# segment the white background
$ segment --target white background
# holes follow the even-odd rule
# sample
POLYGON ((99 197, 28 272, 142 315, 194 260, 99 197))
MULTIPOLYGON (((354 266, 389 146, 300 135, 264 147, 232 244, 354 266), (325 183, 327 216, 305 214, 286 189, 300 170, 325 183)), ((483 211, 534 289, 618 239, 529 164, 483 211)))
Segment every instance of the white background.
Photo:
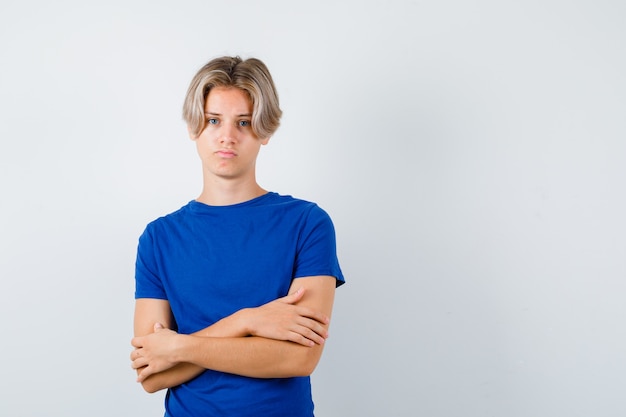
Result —
POLYGON ((397 1, 126 1, 3 1, 0 8, 0 317, 3 336, 0 346, 0 416, 162 416, 162 393, 147 395, 135 382, 129 364, 136 242, 146 223, 185 204, 200 193, 200 166, 180 115, 186 87, 200 65, 223 54, 260 57, 275 77, 284 111, 283 124, 259 158, 259 181, 265 188, 318 202, 335 219, 340 259, 348 284, 338 290, 330 340, 313 380, 318 416, 546 417, 626 415, 626 256, 626 77, 626 3, 619 1, 397 1))

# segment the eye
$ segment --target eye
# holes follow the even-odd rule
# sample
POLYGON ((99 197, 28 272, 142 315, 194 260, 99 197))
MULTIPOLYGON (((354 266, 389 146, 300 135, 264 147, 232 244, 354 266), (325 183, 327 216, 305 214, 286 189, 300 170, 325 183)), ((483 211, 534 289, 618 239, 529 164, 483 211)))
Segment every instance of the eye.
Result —
POLYGON ((238 125, 241 127, 249 127, 251 125, 250 121, 246 120, 242 120, 238 122, 238 125))
POLYGON ((218 120, 214 118, 209 118, 208 120, 207 118, 207 123, 213 125, 214 125, 218 124, 218 120))

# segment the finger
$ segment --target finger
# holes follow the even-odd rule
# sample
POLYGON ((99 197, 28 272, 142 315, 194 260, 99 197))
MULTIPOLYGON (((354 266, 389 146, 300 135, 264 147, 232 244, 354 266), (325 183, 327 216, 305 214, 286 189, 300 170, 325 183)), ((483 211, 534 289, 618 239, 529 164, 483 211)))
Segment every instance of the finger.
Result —
POLYGON ((317 332, 314 331, 309 328, 305 327, 302 327, 298 329, 298 331, 302 336, 316 344, 320 345, 324 344, 326 339, 325 335, 326 335, 325 331, 317 332))
POLYGON ((280 301, 284 303, 290 304, 294 304, 295 303, 301 299, 305 292, 305 288, 300 287, 296 292, 295 292, 284 297, 277 299, 280 301))
POLYGON ((147 359, 143 358, 138 358, 131 362, 131 368, 134 369, 138 369, 146 366, 150 363, 149 362, 147 359))
POLYGON ((330 318, 324 314, 306 307, 298 307, 296 311, 300 316, 315 320, 320 323, 327 325, 330 323, 330 318))
POLYGON ((151 375, 152 375, 152 368, 151 370, 150 366, 147 366, 138 374, 137 381, 137 382, 141 383, 151 375))
POLYGON ((131 345, 136 348, 141 348, 143 344, 142 341, 142 337, 134 337, 131 341, 131 345))
POLYGON ((325 339, 328 338, 328 329, 318 322, 314 320, 302 318, 298 323, 301 328, 306 329, 316 334, 325 339))
POLYGON ((135 348, 130 354, 130 360, 132 361, 140 357, 141 356, 139 350, 139 348, 135 348))
POLYGON ((306 347, 312 347, 316 345, 322 345, 325 340, 318 335, 305 328, 301 328, 296 332, 290 332, 289 340, 296 343, 306 347))
POLYGON ((311 347, 315 345, 315 342, 309 339, 308 339, 300 334, 291 332, 287 339, 288 340, 298 344, 307 347, 311 347))
POLYGON ((322 330, 318 333, 305 326, 297 325, 291 329, 287 335, 287 340, 306 346, 320 345, 324 344, 326 339, 324 331, 322 330))

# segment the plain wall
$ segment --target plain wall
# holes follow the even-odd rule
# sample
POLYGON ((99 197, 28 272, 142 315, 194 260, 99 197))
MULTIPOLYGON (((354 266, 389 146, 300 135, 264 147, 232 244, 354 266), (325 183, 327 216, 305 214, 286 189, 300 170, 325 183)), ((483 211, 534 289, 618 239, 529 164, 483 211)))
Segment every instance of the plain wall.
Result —
POLYGON ((276 81, 284 113, 283 124, 259 157, 258 178, 264 188, 318 202, 335 220, 340 260, 348 283, 337 291, 331 336, 312 381, 318 416, 546 417, 626 415, 626 302, 626 195, 626 117, 625 3, 616 1, 395 1, 130 1, 89 2, 36 0, 31 2, 3 1, 0 7, 0 329, 0 416, 161 416, 163 393, 148 395, 135 383, 130 361, 136 240, 148 222, 183 205, 200 193, 200 164, 179 113, 190 78, 207 60, 224 54, 259 57, 267 63, 276 81))

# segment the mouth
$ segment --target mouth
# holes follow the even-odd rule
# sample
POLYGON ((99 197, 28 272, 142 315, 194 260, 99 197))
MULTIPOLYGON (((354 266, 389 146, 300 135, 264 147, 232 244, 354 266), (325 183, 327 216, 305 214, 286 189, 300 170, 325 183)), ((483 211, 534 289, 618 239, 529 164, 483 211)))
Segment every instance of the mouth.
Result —
POLYGON ((230 150, 219 150, 214 153, 218 156, 218 157, 228 159, 233 158, 237 155, 236 154, 234 151, 230 150))

